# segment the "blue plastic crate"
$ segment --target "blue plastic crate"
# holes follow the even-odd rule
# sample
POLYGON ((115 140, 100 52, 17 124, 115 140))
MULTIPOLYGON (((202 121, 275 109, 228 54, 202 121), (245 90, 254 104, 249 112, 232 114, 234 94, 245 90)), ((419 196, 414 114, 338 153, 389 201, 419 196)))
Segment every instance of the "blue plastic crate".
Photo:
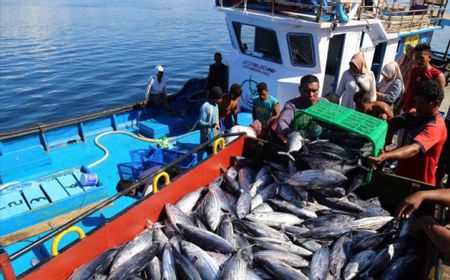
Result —
MULTIPOLYGON (((153 166, 156 165, 165 165, 174 161, 184 155, 186 154, 182 152, 165 149, 157 149, 149 158, 148 162, 153 166)), ((197 159, 197 154, 193 154, 176 165, 181 169, 185 170, 190 168, 197 164, 198 160, 197 159)))
POLYGON ((130 162, 128 163, 124 163, 118 164, 118 169, 119 175, 122 180, 135 180, 144 169, 145 168, 142 164, 130 162))
POLYGON ((155 148, 150 146, 149 149, 141 149, 131 150, 129 154, 130 154, 130 158, 132 163, 137 163, 143 165, 148 159, 155 151, 156 150, 155 148))

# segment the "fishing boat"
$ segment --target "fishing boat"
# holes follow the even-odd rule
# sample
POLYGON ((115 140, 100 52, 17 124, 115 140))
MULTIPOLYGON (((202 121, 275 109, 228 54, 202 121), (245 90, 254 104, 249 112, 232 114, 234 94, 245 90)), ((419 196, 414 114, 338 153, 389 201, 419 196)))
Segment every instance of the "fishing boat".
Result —
MULTIPOLYGON (((173 106, 188 113, 183 117, 169 117, 159 108, 143 108, 139 103, 58 122, 0 134, 0 219, 0 244, 2 248, 0 263, 5 278, 44 279, 50 275, 55 279, 65 278, 77 267, 106 249, 129 239, 142 229, 144 218, 156 220, 164 203, 173 202, 183 194, 205 183, 211 176, 201 177, 209 171, 217 175, 219 164, 226 166, 225 160, 206 155, 199 141, 199 132, 194 128, 201 99, 196 98, 204 88, 204 80, 190 80, 172 99, 173 106), (126 197, 126 191, 117 194, 116 185, 120 178, 135 180, 140 172, 156 167, 148 179, 172 166, 178 167, 177 177, 169 179, 169 174, 162 173, 167 182, 176 181, 156 195, 159 176, 150 187, 151 192, 141 199, 126 197), (85 184, 93 173, 93 182, 85 184), (86 239, 80 242, 77 234, 86 239), (139 211, 151 211, 146 214, 139 211)), ((282 104, 297 95, 300 78, 307 74, 317 75, 321 85, 321 95, 334 90, 352 55, 358 51, 363 51, 369 66, 379 79, 382 66, 402 55, 407 44, 430 43, 434 31, 442 29, 441 23, 447 3, 442 1, 425 2, 423 9, 405 10, 395 2, 391 5, 368 5, 351 1, 298 3, 293 1, 224 1, 216 1, 217 10, 224 12, 233 50, 229 58, 229 83, 240 83, 244 89, 240 104, 239 124, 247 125, 251 120, 252 97, 256 94, 256 83, 263 81, 267 83, 271 93, 282 104)), ((244 140, 240 139, 228 152, 241 150, 244 140)))
MULTIPOLYGON (((164 205, 168 203, 173 204, 189 192, 204 186, 221 174, 220 167, 228 168, 230 164, 230 157, 237 156, 242 156, 257 160, 269 160, 276 163, 286 162, 286 157, 279 155, 279 147, 260 139, 251 138, 244 136, 240 137, 213 156, 206 159, 185 173, 181 175, 168 185, 161 187, 156 194, 148 196, 109 220, 108 223, 91 232, 85 238, 83 233, 79 228, 69 225, 62 230, 50 235, 51 240, 59 240, 63 237, 68 238, 69 233, 74 232, 79 234, 82 239, 72 244, 67 248, 60 250, 60 254, 35 266, 20 276, 21 279, 67 279, 75 270, 107 250, 130 240, 144 230, 149 220, 154 222, 160 219, 164 211, 164 205)), ((368 198, 373 197, 378 197, 383 205, 392 212, 398 202, 413 189, 429 189, 433 186, 393 175, 387 175, 378 171, 373 174, 371 183, 365 187, 361 195, 368 198)), ((420 268, 420 273, 416 279, 426 279, 430 275, 439 279, 439 267, 437 267, 436 250, 429 242, 418 243, 423 259, 423 264, 420 268)), ((3 272, 7 279, 15 279, 13 268, 5 255, 0 255, 3 272)), ((422 213, 433 215, 433 204, 422 213)), ((220 143, 223 138, 216 138, 213 143, 220 143)), ((205 144, 192 151, 196 152, 203 149, 205 144)))

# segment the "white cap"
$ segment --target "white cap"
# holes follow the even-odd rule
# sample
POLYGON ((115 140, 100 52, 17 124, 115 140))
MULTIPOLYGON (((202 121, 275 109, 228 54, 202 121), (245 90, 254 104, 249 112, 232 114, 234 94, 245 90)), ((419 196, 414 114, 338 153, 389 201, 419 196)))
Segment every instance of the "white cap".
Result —
POLYGON ((155 70, 156 73, 161 72, 165 71, 164 70, 163 66, 161 65, 156 65, 155 70))

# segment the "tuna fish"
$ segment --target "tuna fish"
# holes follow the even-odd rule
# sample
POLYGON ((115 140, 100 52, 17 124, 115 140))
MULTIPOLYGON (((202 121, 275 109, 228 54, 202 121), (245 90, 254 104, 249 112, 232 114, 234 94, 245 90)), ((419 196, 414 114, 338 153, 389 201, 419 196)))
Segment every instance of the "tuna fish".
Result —
POLYGON ((283 226, 300 224, 304 221, 303 220, 294 215, 288 213, 276 212, 270 212, 266 213, 256 213, 248 214, 245 218, 251 221, 262 223, 269 226, 280 228, 283 226))
POLYGON ((169 204, 165 204, 165 211, 171 225, 177 230, 176 224, 183 224, 194 225, 193 221, 191 220, 189 216, 188 216, 177 207, 173 205, 169 204))
POLYGON ((416 255, 410 255, 406 255, 399 258, 389 265, 389 266, 385 271, 381 277, 381 279, 386 280, 402 279, 402 276, 413 264, 418 262, 420 258, 420 256, 416 255))
POLYGON ((72 280, 81 280, 88 279, 96 273, 99 274, 105 274, 112 261, 117 254, 121 249, 123 247, 115 247, 105 252, 93 260, 89 262, 81 267, 75 270, 69 279, 72 280))
POLYGON ((141 252, 151 248, 153 243, 152 240, 153 231, 150 229, 146 229, 138 235, 132 240, 122 247, 120 251, 116 255, 113 260, 111 265, 110 272, 111 273, 116 269, 123 264, 127 262, 136 255, 141 252))
POLYGON ((350 255, 352 247, 352 240, 345 235, 340 237, 337 241, 335 241, 331 250, 330 267, 330 271, 332 276, 336 279, 341 279, 341 271, 348 259, 350 255))
MULTIPOLYGON (((175 250, 174 249, 173 253, 176 266, 181 273, 182 275, 182 279, 191 280, 202 280, 201 276, 193 264, 183 255, 175 250)), ((149 279, 154 279, 150 277, 149 277, 149 279)))
POLYGON ((159 260, 158 257, 154 257, 147 265, 145 269, 147 276, 149 279, 160 280, 162 275, 161 270, 161 265, 159 260))
POLYGON ((182 252, 186 257, 194 266, 197 270, 203 279, 208 280, 216 280, 219 272, 219 267, 217 264, 207 253, 197 246, 189 242, 183 241, 181 243, 181 248, 182 252))
POLYGON ((279 200, 273 199, 269 199, 268 202, 274 208, 284 212, 291 213, 301 218, 309 219, 313 218, 317 218, 317 214, 314 212, 307 209, 300 208, 286 201, 279 200))
POLYGON ((301 234, 296 237, 300 238, 304 238, 323 239, 333 239, 342 235, 350 231, 351 229, 350 227, 346 226, 338 227, 335 225, 330 225, 332 226, 326 225, 328 226, 323 226, 315 228, 313 228, 309 231, 301 234))
POLYGON ((319 217, 314 219, 310 219, 303 222, 302 225, 308 228, 314 228, 323 226, 327 226, 336 225, 336 226, 347 225, 356 218, 351 216, 335 214, 330 214, 332 215, 327 215, 319 217))
POLYGON ((170 244, 166 244, 166 245, 163 252, 162 259, 162 279, 165 280, 176 280, 175 263, 174 257, 173 256, 172 249, 170 244))
POLYGON ((360 219, 353 221, 350 223, 350 227, 354 230, 377 230, 379 229, 394 219, 392 216, 377 216, 375 217, 369 217, 360 219))
POLYGON ((152 245, 140 251, 136 254, 131 257, 111 271, 107 279, 109 280, 113 280, 126 279, 131 276, 144 269, 147 263, 157 254, 161 251, 162 247, 161 243, 153 243, 152 245))
POLYGON ((247 167, 244 167, 240 169, 238 173, 238 181, 240 189, 244 191, 249 191, 250 187, 250 185, 254 182, 255 178, 255 175, 253 170, 247 167))
POLYGON ((352 257, 346 266, 343 273, 343 279, 345 280, 349 280, 353 279, 360 273, 361 273, 370 266, 371 261, 374 257, 376 254, 376 252, 372 250, 366 250, 359 253, 352 257))
POLYGON ((241 219, 245 217, 250 211, 251 209, 252 197, 249 192, 246 192, 246 191, 242 193, 241 194, 238 199, 236 205, 236 215, 241 219))
POLYGON ((272 250, 261 250, 263 251, 259 251, 254 254, 254 258, 255 260, 259 260, 260 258, 264 258, 272 260, 274 259, 283 262, 288 265, 295 268, 306 267, 310 264, 310 263, 300 256, 286 251, 272 250))
POLYGON ((252 196, 255 196, 259 189, 265 186, 272 181, 271 173, 270 168, 269 166, 265 166, 259 170, 256 176, 255 180, 250 187, 250 191, 249 191, 252 196))
POLYGON ((241 257, 239 253, 237 253, 228 260, 223 269, 223 271, 221 277, 222 280, 245 280, 247 272, 246 271, 246 264, 242 257, 241 257))
POLYGON ((329 247, 323 247, 323 248, 315 252, 313 256, 311 261, 310 268, 309 276, 311 280, 324 280, 327 278, 329 269, 330 259, 330 252, 328 248, 329 247))
POLYGON ((270 206, 270 205, 266 203, 263 203, 261 204, 255 208, 251 210, 251 213, 261 213, 274 212, 274 211, 270 206))
POLYGON ((368 270, 368 275, 376 275, 386 270, 388 266, 400 256, 403 255, 406 250, 406 241, 399 241, 389 245, 385 248, 379 251, 373 259, 370 266, 368 270))
POLYGON ((206 188, 202 187, 189 193, 179 200, 175 205, 179 209, 186 214, 189 215, 202 196, 205 189, 206 188))
POLYGON ((216 231, 217 228, 219 224, 223 213, 222 213, 218 196, 217 197, 216 193, 210 190, 206 195, 203 201, 203 219, 204 221, 212 231, 216 231))
POLYGON ((301 133, 294 131, 288 135, 287 141, 288 143, 288 151, 286 152, 278 152, 278 154, 282 154, 287 156, 293 161, 295 161, 293 154, 300 151, 303 146, 305 139, 302 135, 301 133))
POLYGON ((257 237, 267 237, 277 239, 283 241, 289 242, 290 241, 288 237, 284 234, 280 232, 265 225, 249 221, 245 221, 237 220, 237 219, 233 221, 233 225, 238 228, 238 230, 249 233, 250 234, 257 237))
POLYGON ((235 244, 235 235, 233 226, 231 218, 229 215, 224 215, 220 224, 218 231, 218 235, 220 236, 226 240, 231 244, 235 244))
POLYGON ((176 225, 180 228, 181 232, 185 238, 205 250, 215 251, 225 253, 231 253, 236 251, 233 244, 232 244, 223 238, 211 232, 192 226, 185 225, 181 224, 176 225))
POLYGON ((316 188, 328 187, 344 182, 348 178, 340 173, 332 170, 315 170, 311 169, 311 170, 300 171, 289 178, 285 183, 295 186, 303 187, 307 189, 316 188))
POLYGON ((258 261, 265 270, 270 273, 273 277, 277 279, 292 280, 307 280, 308 278, 307 276, 303 274, 300 270, 297 270, 291 267, 283 262, 275 260, 270 259, 260 258, 258 261))

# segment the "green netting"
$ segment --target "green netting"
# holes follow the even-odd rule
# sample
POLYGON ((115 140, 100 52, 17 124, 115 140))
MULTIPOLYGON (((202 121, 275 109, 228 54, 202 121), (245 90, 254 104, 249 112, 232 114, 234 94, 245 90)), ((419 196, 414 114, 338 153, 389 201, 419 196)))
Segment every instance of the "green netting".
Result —
MULTIPOLYGON (((346 131, 354 133, 370 141, 373 145, 372 156, 377 156, 382 148, 384 148, 385 140, 388 126, 386 122, 363 113, 358 112, 352 109, 346 108, 327 101, 319 101, 318 103, 304 110, 301 110, 296 113, 294 121, 294 129, 298 131, 306 128, 311 120, 317 120, 340 128, 346 131)), ((370 174, 368 179, 370 181, 370 174)))

